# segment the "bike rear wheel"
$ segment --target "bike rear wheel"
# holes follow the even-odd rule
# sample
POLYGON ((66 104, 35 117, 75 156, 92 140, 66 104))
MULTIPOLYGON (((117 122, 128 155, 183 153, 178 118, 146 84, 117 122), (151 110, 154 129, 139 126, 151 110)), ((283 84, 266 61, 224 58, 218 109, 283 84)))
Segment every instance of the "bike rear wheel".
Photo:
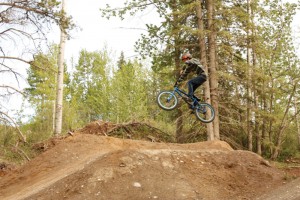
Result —
POLYGON ((171 110, 175 109, 178 104, 178 100, 177 96, 172 92, 174 91, 162 91, 158 94, 157 98, 157 102, 160 108, 161 108, 165 110, 171 110))
POLYGON ((209 123, 213 121, 215 117, 215 112, 213 108, 210 104, 206 103, 198 103, 198 104, 195 109, 195 113, 197 117, 201 122, 205 123, 209 123))

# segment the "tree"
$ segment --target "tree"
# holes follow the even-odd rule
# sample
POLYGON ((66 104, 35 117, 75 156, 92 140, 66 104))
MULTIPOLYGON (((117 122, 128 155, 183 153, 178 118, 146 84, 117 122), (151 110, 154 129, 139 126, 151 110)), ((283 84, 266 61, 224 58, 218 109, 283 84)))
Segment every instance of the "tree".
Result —
MULTIPOLYGON (((31 127, 33 132, 37 132, 41 131, 49 133, 54 131, 55 107, 56 92, 57 78, 57 69, 58 45, 52 45, 50 49, 46 54, 42 53, 36 55, 34 60, 27 71, 28 76, 27 80, 29 87, 25 88, 25 92, 32 107, 35 111, 35 115, 30 122, 32 125, 31 127), (45 70, 34 67, 37 66, 44 66, 45 70)), ((64 82, 68 83, 69 76, 65 69, 64 74, 64 82)), ((68 89, 65 94, 63 99, 66 101, 66 96, 68 96, 68 89)))
POLYGON ((209 76, 211 95, 211 101, 212 105, 214 108, 216 117, 215 118, 213 122, 213 126, 214 138, 216 139, 220 139, 219 126, 219 111, 218 90, 218 82, 217 67, 216 48, 216 40, 217 38, 215 24, 215 9, 216 9, 214 0, 207 0, 207 18, 208 18, 207 22, 209 34, 208 35, 208 45, 209 65, 208 63, 210 75, 209 76))
POLYGON ((123 65, 117 67, 122 67, 115 71, 113 77, 111 81, 111 93, 110 100, 111 104, 110 113, 110 119, 118 123, 123 122, 139 120, 143 120, 147 118, 149 114, 148 109, 148 100, 147 96, 148 90, 145 84, 150 81, 146 78, 147 71, 141 67, 143 66, 137 62, 137 60, 132 61, 124 62, 123 61, 123 65))
POLYGON ((291 119, 291 111, 284 115, 286 109, 290 104, 289 98, 293 91, 293 84, 289 83, 299 75, 295 67, 299 61, 297 61, 291 41, 290 28, 291 19, 294 13, 295 4, 282 4, 277 1, 253 1, 241 3, 234 2, 222 4, 222 25, 219 31, 219 39, 222 44, 219 50, 219 63, 221 76, 220 85, 220 91, 222 91, 221 103, 220 117, 222 117, 221 126, 221 130, 226 133, 236 141, 242 146, 246 145, 249 149, 269 156, 273 154, 278 142, 278 136, 284 134, 280 131, 284 126, 285 132, 290 124, 290 120, 286 121, 287 128, 282 123, 285 116, 291 119), (252 133, 256 134, 256 138, 252 137, 252 133), (239 134, 232 134, 239 132, 239 134))
POLYGON ((77 124, 83 124, 91 121, 97 119, 101 119, 105 120, 109 119, 110 113, 109 111, 110 107, 110 100, 111 96, 110 94, 109 73, 110 75, 109 66, 110 62, 108 51, 105 49, 101 51, 89 52, 83 49, 80 53, 78 62, 75 67, 75 71, 73 74, 73 78, 71 82, 70 91, 70 103, 77 112, 77 124))
MULTIPOLYGON (((199 0, 196 9, 197 19, 199 39, 200 55, 200 60, 201 60, 205 70, 206 75, 207 74, 209 74, 208 67, 207 56, 206 40, 205 33, 205 28, 204 26, 205 22, 204 18, 205 14, 203 12, 203 8, 202 10, 203 5, 201 0, 199 0)), ((211 104, 210 83, 211 82, 207 81, 204 83, 205 89, 204 91, 205 95, 205 101, 210 104, 211 104)), ((208 140, 214 140, 215 137, 213 129, 213 124, 211 123, 207 123, 207 132, 208 140)))
MULTIPOLYGON (((57 135, 61 134, 62 127, 63 111, 63 82, 64 76, 63 78, 64 72, 64 56, 65 46, 66 36, 63 24, 61 25, 60 26, 60 32, 61 32, 59 48, 58 57, 58 67, 57 80, 57 84, 56 91, 57 89, 56 97, 55 116, 55 125, 54 134, 57 135)), ((65 2, 66 1, 62 0, 62 4, 61 13, 64 14, 65 10, 65 2)))
MULTIPOLYGON (((31 63, 32 55, 41 50, 43 42, 47 40, 47 32, 53 28, 52 24, 61 25, 67 30, 71 29, 73 26, 69 17, 59 11, 59 2, 54 0, 55 1, 40 0, 42 1, 32 0, 26 0, 22 1, 12 0, 0 0, 1 11, 0 12, 1 18, 0 25, 1 23, 0 34, 1 38, 0 47, 0 72, 2 76, 9 76, 14 79, 15 85, 3 83, 0 88, 1 95, 13 95, 15 92, 22 93, 19 84, 22 77, 20 72, 22 67, 31 63), (15 47, 14 51, 11 50, 15 47)), ((8 113, 1 101, 0 112, 3 113, 8 113)), ((0 115, 2 120, 10 120, 4 115, 0 115)), ((38 68, 43 68, 43 66, 34 66, 38 68)))

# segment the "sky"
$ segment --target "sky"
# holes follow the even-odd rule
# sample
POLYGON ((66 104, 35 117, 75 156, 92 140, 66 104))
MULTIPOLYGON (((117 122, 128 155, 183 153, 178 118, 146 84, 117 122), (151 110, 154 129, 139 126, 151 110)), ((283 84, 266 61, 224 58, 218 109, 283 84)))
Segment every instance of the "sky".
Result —
POLYGON ((74 0, 76 1, 66 0, 66 8, 67 14, 71 15, 75 23, 81 30, 76 30, 71 32, 72 39, 66 42, 65 56, 66 60, 72 57, 77 57, 80 50, 85 49, 89 51, 101 50, 106 46, 117 54, 118 58, 122 50, 127 58, 137 56, 137 54, 134 50, 134 44, 143 32, 145 33, 145 24, 150 21, 153 23, 153 20, 158 19, 155 15, 154 11, 150 9, 134 17, 130 16, 123 21, 116 17, 114 17, 109 20, 102 17, 99 8, 105 8, 107 3, 114 7, 120 7, 124 5, 125 0, 74 0))

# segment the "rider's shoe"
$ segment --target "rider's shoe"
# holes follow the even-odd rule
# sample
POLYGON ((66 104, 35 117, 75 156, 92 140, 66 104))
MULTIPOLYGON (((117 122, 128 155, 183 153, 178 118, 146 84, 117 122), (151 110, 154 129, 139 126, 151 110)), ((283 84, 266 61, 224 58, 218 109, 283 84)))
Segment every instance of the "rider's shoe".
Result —
POLYGON ((200 99, 198 97, 194 96, 192 97, 197 100, 199 103, 200 99))

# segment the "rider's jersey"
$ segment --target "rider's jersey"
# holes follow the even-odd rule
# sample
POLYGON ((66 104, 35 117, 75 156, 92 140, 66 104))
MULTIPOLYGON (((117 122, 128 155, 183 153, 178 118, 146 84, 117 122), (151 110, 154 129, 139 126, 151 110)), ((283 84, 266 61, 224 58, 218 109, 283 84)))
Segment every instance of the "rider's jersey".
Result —
POLYGON ((205 75, 206 76, 205 72, 199 60, 194 58, 191 59, 186 61, 185 60, 185 65, 183 69, 183 73, 182 71, 180 78, 179 76, 179 81, 180 81, 186 78, 189 73, 191 72, 195 72, 195 74, 199 75, 197 76, 201 75, 205 75))

